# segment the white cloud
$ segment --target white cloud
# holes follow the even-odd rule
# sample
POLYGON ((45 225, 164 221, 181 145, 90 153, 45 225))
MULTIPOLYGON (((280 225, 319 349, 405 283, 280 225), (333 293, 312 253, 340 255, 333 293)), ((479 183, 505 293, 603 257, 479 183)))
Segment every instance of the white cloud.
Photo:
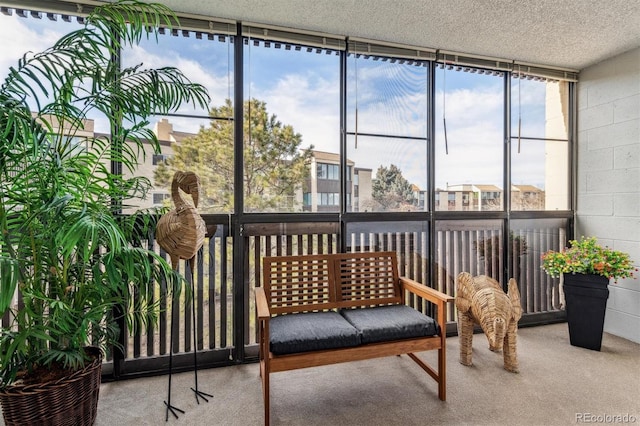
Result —
MULTIPOLYGON (((442 91, 436 92, 436 186, 444 187, 448 184, 469 183, 503 185, 503 118, 504 97, 500 84, 472 89, 448 90, 446 100, 447 135, 449 154, 445 154, 442 120, 442 91)), ((252 96, 266 100, 270 111, 285 123, 294 125, 295 130, 303 134, 304 142, 313 143, 317 148, 339 153, 336 136, 327 148, 324 142, 338 132, 338 119, 336 107, 338 96, 336 83, 324 81, 322 85, 312 81, 316 76, 309 74, 290 74, 284 76, 270 89, 264 92, 252 87, 252 96)), ((390 97, 384 101, 366 102, 375 99, 374 87, 359 86, 359 132, 390 133, 395 129, 401 134, 421 136, 425 133, 426 123, 420 112, 426 108, 425 98, 420 94, 390 97)), ((353 145, 353 138, 349 138, 347 152, 349 160, 355 161, 357 167, 371 168, 375 172, 380 165, 396 164, 408 180, 422 188, 426 187, 427 150, 425 141, 382 138, 370 138, 359 136, 357 150, 353 145)), ((544 175, 544 150, 542 146, 529 144, 526 155, 514 156, 515 166, 514 174, 520 183, 539 184, 544 175)), ((526 99, 523 85, 523 105, 544 105, 544 97, 540 98, 540 91, 529 87, 526 99)), ((348 121, 353 124, 354 114, 352 109, 348 114, 348 121)))
MULTIPOLYGON (((501 79, 490 84, 473 88, 449 89, 444 99, 441 89, 437 88, 435 96, 436 112, 436 185, 442 187, 448 183, 484 183, 502 186, 503 144, 503 111, 504 97, 501 79), (446 102, 447 136, 450 154, 444 153, 444 135, 442 127, 443 102, 446 102)), ((303 135, 303 146, 314 145, 315 149, 338 153, 340 136, 339 107, 339 84, 316 70, 302 67, 282 68, 282 74, 267 87, 256 87, 253 82, 248 96, 265 100, 269 113, 276 114, 282 123, 292 125, 295 131, 303 135)), ((369 67, 363 66, 358 69, 359 132, 407 135, 421 137, 426 136, 426 95, 420 91, 424 75, 421 70, 380 63, 369 67)), ((359 137, 359 147, 355 150, 350 137, 346 155, 360 167, 371 168, 375 172, 380 165, 398 164, 407 180, 421 187, 426 186, 427 149, 425 140, 359 137)), ((176 66, 195 82, 202 84, 209 90, 214 107, 220 105, 233 93, 229 91, 232 76, 219 69, 215 71, 209 63, 190 57, 197 48, 181 50, 162 45, 160 50, 138 47, 128 50, 124 58, 125 65, 143 63, 145 67, 176 66)), ((0 47, 0 73, 28 50, 41 50, 49 46, 67 29, 42 20, 33 30, 26 24, 28 20, 3 17, 0 35, 6 40, 16 40, 0 47)), ((517 176, 522 183, 539 179, 543 174, 544 148, 527 149, 527 160, 522 156, 514 157, 517 176)), ((544 85, 538 82, 523 81, 512 84, 512 96, 524 109, 544 106, 544 85)), ((181 131, 197 131, 192 120, 173 117, 174 129, 181 131)), ((535 132, 539 119, 523 120, 523 132, 535 132)), ((353 130, 355 104, 351 100, 347 114, 349 129, 353 130)), ((192 107, 185 107, 179 112, 194 113, 192 107)), ((355 88, 352 84, 349 88, 351 97, 355 88)))
POLYGON ((325 79, 312 72, 298 73, 290 73, 285 75, 277 81, 275 85, 265 90, 252 89, 251 97, 265 101, 269 114, 276 114, 278 119, 284 124, 292 125, 295 131, 301 134, 303 139, 303 146, 313 145, 314 149, 331 152, 339 152, 340 129, 339 124, 339 85, 325 79))
MULTIPOLYGON (((224 75, 215 75, 196 60, 182 56, 179 52, 171 51, 169 52, 165 51, 161 54, 155 54, 140 46, 134 46, 126 51, 123 60, 123 66, 130 66, 143 64, 143 68, 158 68, 168 66, 172 66, 181 70, 192 82, 201 84, 207 89, 211 98, 211 106, 221 106, 229 96, 229 85, 233 84, 232 76, 224 75)), ((192 113, 207 114, 209 111, 196 110, 190 105, 185 105, 177 112, 188 114, 192 113)))
MULTIPOLYGON (((22 18, 15 15, 8 16, 0 15, 0 39, 5 40, 0 47, 0 79, 4 79, 7 75, 10 67, 16 67, 20 59, 27 53, 32 54, 41 52, 53 46, 62 36, 81 27, 75 22, 51 21, 45 18, 37 20, 32 18, 22 18)), ((90 116, 95 122, 95 132, 109 132, 109 125, 105 118, 94 115, 90 116)), ((35 88, 36 93, 42 94, 39 89, 35 88)))
POLYGON ((4 41, 0 46, 0 78, 4 79, 10 66, 16 66, 20 58, 27 52, 40 52, 51 46, 64 34, 69 30, 66 23, 62 26, 55 28, 55 23, 50 23, 46 21, 36 21, 37 25, 34 25, 34 20, 29 18, 21 18, 14 15, 8 16, 3 15, 0 19, 0 39, 4 41))

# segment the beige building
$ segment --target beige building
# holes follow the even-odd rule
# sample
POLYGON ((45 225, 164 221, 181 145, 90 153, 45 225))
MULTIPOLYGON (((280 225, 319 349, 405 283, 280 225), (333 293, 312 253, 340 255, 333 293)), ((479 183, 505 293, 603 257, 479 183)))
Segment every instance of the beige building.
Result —
MULTIPOLYGON (((310 176, 304 187, 302 198, 303 211, 314 212, 340 212, 340 158, 339 154, 320 151, 313 151, 310 169, 310 176)), ((367 211, 367 204, 372 204, 372 173, 371 169, 356 168, 353 161, 347 159, 347 171, 346 175, 347 187, 346 202, 348 211, 367 211)))
POLYGON ((512 210, 545 210, 545 203, 546 195, 545 191, 532 185, 512 185, 511 194, 511 206, 512 210))
POLYGON ((501 210, 503 207, 503 190, 494 185, 468 184, 461 184, 459 185, 448 185, 446 189, 436 189, 435 198, 435 210, 446 211, 480 211, 501 210))
MULTIPOLYGON (((545 145, 545 202, 543 210, 564 210, 568 209, 569 196, 568 191, 570 187, 568 180, 570 175, 568 168, 569 152, 568 141, 546 140, 545 145)), ((567 119, 569 118, 567 101, 568 82, 553 82, 546 82, 545 125, 545 139, 568 139, 567 119)))
MULTIPOLYGON (((303 212, 340 212, 340 154, 320 151, 313 151, 310 167, 310 176, 303 186, 297 190, 294 196, 295 204, 302 207, 303 212)), ((446 189, 437 189, 435 195, 435 210, 446 211, 482 211, 501 210, 503 206, 503 190, 494 185, 463 184, 459 185, 448 185, 446 189)), ((157 154, 150 154, 150 149, 139 158, 138 174, 147 177, 153 182, 154 169, 173 155, 172 144, 181 142, 195 134, 173 130, 173 125, 168 119, 164 118, 155 123, 153 131, 157 135, 161 151, 157 154)), ((347 159, 347 211, 360 212, 373 212, 375 205, 372 195, 372 183, 374 178, 372 169, 356 167, 353 161, 347 159)), ((515 210, 544 210, 546 201, 545 191, 532 185, 512 185, 511 206, 515 210)), ((125 213, 137 208, 161 207, 170 196, 169 188, 152 188, 145 200, 139 200, 139 205, 124 209, 125 213)), ((421 190, 416 185, 412 185, 418 211, 426 209, 426 191, 421 190)), ((94 121, 90 119, 85 122, 84 129, 76 134, 78 138, 94 136, 94 121)))

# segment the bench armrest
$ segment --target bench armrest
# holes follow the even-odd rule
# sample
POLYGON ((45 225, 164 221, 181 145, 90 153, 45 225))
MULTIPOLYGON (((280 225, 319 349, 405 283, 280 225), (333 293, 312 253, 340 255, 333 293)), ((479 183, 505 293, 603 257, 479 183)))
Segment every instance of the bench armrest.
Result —
POLYGON ((410 292, 414 294, 435 304, 439 304, 441 302, 447 303, 452 302, 456 299, 454 297, 447 295, 439 291, 426 286, 414 280, 404 277, 400 277, 400 282, 402 289, 410 292))
POLYGON ((400 284, 402 289, 414 294, 436 305, 436 317, 434 318, 439 325, 441 331, 440 335, 443 347, 445 346, 446 330, 446 306, 448 302, 452 302, 456 299, 441 292, 426 286, 414 280, 404 277, 400 277, 400 284))
POLYGON ((260 320, 268 320, 271 316, 268 302, 267 301, 266 294, 263 287, 256 287, 255 290, 256 305, 258 318, 260 320))

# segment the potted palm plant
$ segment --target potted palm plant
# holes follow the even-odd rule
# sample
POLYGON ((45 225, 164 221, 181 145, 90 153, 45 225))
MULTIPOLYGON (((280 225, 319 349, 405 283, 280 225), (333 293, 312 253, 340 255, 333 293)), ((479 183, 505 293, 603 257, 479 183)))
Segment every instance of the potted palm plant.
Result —
POLYGON ((5 424, 92 424, 95 419, 102 354, 118 344, 119 322, 125 319, 132 330, 156 319, 158 310, 149 297, 153 283, 164 280, 173 291, 180 291, 182 279, 163 258, 139 244, 140 237, 152 229, 155 215, 141 211, 127 216, 120 214, 122 207, 142 196, 151 186, 150 180, 134 173, 149 143, 159 153, 159 143, 148 125, 151 114, 172 112, 186 102, 206 108, 209 99, 205 87, 193 83, 177 68, 144 69, 141 65, 123 69, 114 59, 121 48, 135 45, 143 37, 154 36, 159 26, 170 26, 177 21, 172 11, 163 5, 128 0, 97 6, 79 29, 62 37, 54 46, 40 53, 26 55, 10 70, 0 89, 0 314, 3 318, 0 334, 0 398, 5 424), (111 130, 109 137, 82 132, 89 114, 98 114, 108 120, 111 130))
POLYGON ((548 251, 542 255, 542 269, 553 278, 562 276, 571 345, 599 351, 601 347, 602 337, 607 300, 609 295, 608 285, 611 278, 615 281, 622 278, 633 278, 636 270, 628 254, 599 245, 595 237, 587 238, 583 237, 579 240, 570 240, 570 247, 559 251, 548 251))

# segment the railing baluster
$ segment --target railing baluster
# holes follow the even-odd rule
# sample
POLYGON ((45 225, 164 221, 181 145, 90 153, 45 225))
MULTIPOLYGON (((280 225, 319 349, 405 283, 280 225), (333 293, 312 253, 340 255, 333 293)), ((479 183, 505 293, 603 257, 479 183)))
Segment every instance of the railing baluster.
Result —
POLYGON ((230 242, 225 233, 224 232, 220 240, 220 268, 221 266, 220 280, 220 347, 225 348, 229 346, 228 343, 227 332, 230 328, 232 324, 229 313, 228 304, 228 285, 231 285, 232 281, 233 280, 226 277, 230 267, 229 263, 233 262, 232 258, 228 259, 227 252, 230 242))
MULTIPOLYGON (((151 326, 128 341, 128 360, 161 355, 160 360, 168 355, 170 345, 176 353, 191 351, 194 347, 201 351, 214 352, 231 348, 233 301, 233 278, 228 273, 233 256, 226 226, 208 237, 203 248, 198 254, 194 277, 183 260, 178 267, 184 271, 196 297, 195 308, 197 313, 195 323, 191 314, 191 297, 168 300, 167 283, 157 283, 150 300, 157 302, 160 308, 158 328, 151 326), (178 303, 175 315, 168 317, 173 302, 178 303), (173 340, 168 341, 171 325, 175 326, 173 340), (193 326, 199 337, 193 342, 193 326)), ((365 252, 370 251, 395 251, 398 256, 398 267, 401 274, 454 296, 457 275, 464 270, 474 275, 487 274, 501 281, 505 256, 502 239, 508 238, 496 224, 478 220, 476 228, 471 222, 457 224, 453 221, 444 221, 431 237, 427 227, 416 228, 413 224, 404 229, 395 223, 387 227, 377 221, 369 228, 358 226, 361 230, 345 236, 345 250, 365 252), (435 241, 434 252, 430 252, 431 239, 435 241)), ((335 253, 338 249, 340 236, 336 225, 295 223, 284 227, 279 224, 267 224, 245 227, 246 253, 241 254, 246 272, 244 305, 235 309, 243 309, 248 353, 252 354, 258 339, 256 321, 256 307, 252 296, 256 287, 262 284, 260 263, 263 256, 335 253)), ((541 313, 557 309, 559 295, 556 280, 548 277, 540 269, 540 255, 544 250, 563 248, 564 234, 557 227, 543 228, 512 228, 508 245, 512 275, 518 280, 524 313, 541 313), (526 241, 526 251, 520 256, 522 248, 526 241)), ((405 302, 420 310, 430 311, 431 307, 412 297, 405 302)), ((455 321, 457 315, 454 304, 449 304, 446 312, 448 321, 455 321)), ((149 248, 157 250, 166 260, 167 256, 152 240, 147 242, 149 248)), ((159 365, 150 359, 149 365, 159 365)))
MULTIPOLYGON (((184 305, 184 309, 183 313, 184 317, 184 329, 183 333, 184 345, 184 351, 188 352, 192 350, 191 346, 192 328, 194 326, 192 323, 192 298, 195 294, 184 292, 180 295, 183 297, 184 305)), ((192 293, 196 291, 194 284, 194 278, 191 272, 191 261, 184 261, 185 276, 187 283, 192 293)))
MULTIPOLYGON (((163 280, 159 283, 160 287, 160 317, 159 321, 160 341, 160 354, 163 355, 168 353, 167 343, 169 338, 168 333, 168 324, 169 320, 167 314, 169 308, 167 283, 163 280)), ((160 256, 166 259, 166 254, 164 250, 160 249, 160 256)))
POLYGON ((197 350, 203 350, 203 335, 204 329, 203 325, 204 317, 204 285, 203 281, 204 269, 204 247, 198 251, 197 257, 197 274, 196 281, 197 285, 196 304, 196 318, 197 324, 195 325, 197 334, 198 341, 194 342, 194 347, 197 350))
POLYGON ((209 269, 208 282, 209 289, 208 296, 208 309, 209 307, 208 316, 209 338, 209 349, 213 349, 216 348, 217 327, 216 322, 216 307, 217 303, 216 298, 216 273, 217 267, 216 244, 215 234, 209 237, 208 246, 209 269))
POLYGON ((534 239, 536 234, 531 229, 527 228, 524 232, 527 245, 526 255, 522 264, 524 271, 522 275, 522 280, 518 281, 521 299, 521 304, 523 308, 523 313, 530 313, 528 294, 530 285, 531 286, 536 276, 534 269, 534 260, 537 255, 536 246, 534 239))

